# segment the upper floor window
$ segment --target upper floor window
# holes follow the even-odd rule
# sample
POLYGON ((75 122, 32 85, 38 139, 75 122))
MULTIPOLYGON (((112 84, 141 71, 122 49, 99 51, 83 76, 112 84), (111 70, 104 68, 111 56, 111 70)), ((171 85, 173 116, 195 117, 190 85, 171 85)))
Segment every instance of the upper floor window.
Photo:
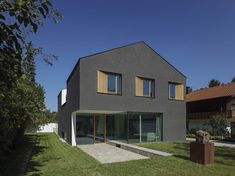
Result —
POLYGON ((168 86, 169 86, 169 99, 182 100, 184 100, 184 85, 179 83, 174 83, 170 82, 168 86))
POLYGON ((121 76, 117 74, 107 74, 108 76, 108 85, 107 83, 108 87, 108 93, 122 94, 121 93, 121 76))
POLYGON ((176 88, 175 90, 176 85, 173 83, 169 83, 169 98, 171 99, 175 99, 175 95, 176 91, 175 93, 176 88))
POLYGON ((103 93, 107 93, 121 95, 121 75, 119 74, 105 72, 101 71, 97 71, 97 92, 103 93))
POLYGON ((154 97, 155 95, 154 89, 154 85, 155 81, 152 79, 137 77, 136 78, 136 96, 150 97, 154 97))

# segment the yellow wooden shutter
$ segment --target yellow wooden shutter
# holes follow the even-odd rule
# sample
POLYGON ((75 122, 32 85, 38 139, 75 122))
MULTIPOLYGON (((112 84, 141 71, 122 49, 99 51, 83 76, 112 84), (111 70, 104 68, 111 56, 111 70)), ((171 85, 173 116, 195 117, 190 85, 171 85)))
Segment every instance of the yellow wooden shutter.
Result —
POLYGON ((136 96, 143 96, 143 80, 138 77, 137 76, 135 80, 136 82, 136 96))
POLYGON ((174 97, 178 100, 184 100, 184 85, 183 84, 180 84, 176 85, 176 97, 174 97))
POLYGON ((107 74, 101 71, 97 71, 97 92, 106 93, 107 93, 107 74))

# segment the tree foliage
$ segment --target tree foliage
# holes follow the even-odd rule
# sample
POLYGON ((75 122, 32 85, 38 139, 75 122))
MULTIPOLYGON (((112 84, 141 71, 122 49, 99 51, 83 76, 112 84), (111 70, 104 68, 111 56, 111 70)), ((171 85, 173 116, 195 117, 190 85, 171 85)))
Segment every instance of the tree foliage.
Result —
POLYGON ((212 135, 217 136, 224 136, 228 133, 227 132, 228 121, 225 115, 217 115, 213 116, 211 120, 208 123, 209 127, 210 125, 212 130, 212 135))
POLYGON ((215 79, 211 79, 208 84, 209 89, 211 87, 219 86, 221 84, 220 81, 219 81, 215 79))
MULTIPOLYGON (((27 45, 26 36, 31 32, 36 33, 39 27, 43 25, 43 21, 47 18, 51 18, 55 21, 58 22, 62 17, 49 0, 10 0, 12 1, 5 0, 1 0, 0 3, 0 66, 1 82, 0 84, 2 89, 7 89, 11 86, 13 86, 15 82, 21 75, 21 66, 22 56, 23 52, 27 45)), ((43 58, 46 62, 50 63, 50 59, 56 58, 54 55, 49 55, 43 54, 43 58)))
POLYGON ((50 110, 48 110, 44 111, 45 116, 44 114, 45 120, 44 122, 47 123, 57 123, 58 121, 58 116, 57 112, 53 111, 52 113, 50 110))
POLYGON ((44 19, 49 17, 53 19, 56 23, 61 17, 60 13, 57 11, 49 0, 14 0, 10 1, 6 0, 2 0, 0 3, 0 48, 9 48, 13 50, 17 53, 20 53, 26 44, 26 40, 25 38, 28 32, 32 32, 37 33, 38 27, 43 25, 44 19))
POLYGON ((45 121, 44 114, 45 109, 44 100, 44 91, 43 87, 35 82, 35 72, 35 67, 34 58, 35 54, 31 43, 29 48, 28 46, 27 54, 22 61, 21 67, 22 73, 21 77, 15 82, 15 86, 11 87, 5 92, 3 93, 1 98, 2 106, 0 113, 1 115, 0 133, 1 135, 1 146, 6 148, 9 146, 14 146, 15 140, 24 133, 25 129, 29 126, 35 126, 41 124, 45 121))
POLYGON ((29 42, 27 46, 26 47, 26 56, 23 58, 22 67, 24 73, 30 82, 35 83, 35 77, 36 73, 35 70, 36 72, 35 65, 35 61, 34 59, 37 54, 38 54, 38 50, 34 48, 33 47, 32 42, 29 42))
POLYGON ((38 53, 47 62, 51 64, 49 58, 56 58, 56 56, 42 53, 42 48, 33 48, 32 42, 28 44, 27 39, 28 34, 37 32, 38 28, 42 26, 45 19, 50 18, 57 22, 61 17, 60 13, 55 8, 49 0, 1 0, 0 3, 0 102, 1 106, 0 111, 0 149, 8 150, 10 145, 10 147, 14 146, 15 140, 21 135, 22 135, 27 127, 35 125, 42 124, 46 121, 44 99, 44 90, 42 86, 36 83, 35 78, 35 57, 38 53))

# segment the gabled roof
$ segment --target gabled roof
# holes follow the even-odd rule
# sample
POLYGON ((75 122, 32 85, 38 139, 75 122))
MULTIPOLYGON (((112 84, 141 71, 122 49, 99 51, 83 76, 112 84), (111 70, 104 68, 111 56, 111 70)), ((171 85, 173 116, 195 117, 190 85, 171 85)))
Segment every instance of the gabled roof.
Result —
POLYGON ((186 76, 181 72, 177 69, 164 58, 159 54, 156 51, 143 41, 139 41, 139 42, 132 43, 130 44, 115 48, 107 50, 93 54, 89 55, 79 58, 75 66, 69 76, 67 80, 68 83, 68 81, 71 77, 78 66, 81 59, 87 59, 91 57, 92 56, 98 55, 101 54, 112 51, 120 49, 127 47, 132 46, 139 44, 141 44, 141 43, 148 47, 150 49, 162 59, 170 66, 184 77, 186 78, 186 76))
POLYGON ((190 102, 195 101, 204 100, 216 98, 231 96, 234 96, 235 94, 235 83, 230 83, 226 84, 223 84, 219 86, 208 88, 207 88, 200 90, 195 91, 190 93, 186 95, 186 102, 190 102))

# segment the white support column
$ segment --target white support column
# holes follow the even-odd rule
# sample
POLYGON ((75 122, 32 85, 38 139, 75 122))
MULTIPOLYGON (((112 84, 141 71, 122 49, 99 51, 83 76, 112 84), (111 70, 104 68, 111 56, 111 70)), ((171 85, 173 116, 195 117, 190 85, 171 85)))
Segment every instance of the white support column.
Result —
POLYGON ((140 135, 139 133, 140 139, 140 144, 142 141, 141 137, 142 129, 142 124, 141 119, 142 119, 140 114, 139 119, 140 123, 138 124, 140 124, 139 129, 140 135))
POLYGON ((76 113, 72 113, 71 118, 71 140, 72 146, 76 146, 76 113))
POLYGON ((158 141, 159 133, 159 125, 157 124, 159 124, 158 120, 159 122, 159 117, 155 117, 156 123, 156 132, 155 139, 156 137, 155 141, 158 141))

